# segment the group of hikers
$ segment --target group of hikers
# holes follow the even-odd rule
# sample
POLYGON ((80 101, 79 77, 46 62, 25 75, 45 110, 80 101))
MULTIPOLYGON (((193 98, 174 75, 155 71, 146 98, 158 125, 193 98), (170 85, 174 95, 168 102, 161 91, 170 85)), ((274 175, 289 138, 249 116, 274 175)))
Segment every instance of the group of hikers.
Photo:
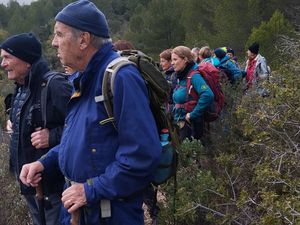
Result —
POLYGON ((259 54, 259 43, 254 43, 247 49, 247 60, 245 70, 240 69, 238 65, 237 60, 232 49, 228 47, 221 47, 213 50, 206 46, 199 48, 195 48, 191 49, 185 46, 178 46, 173 49, 166 49, 160 53, 160 65, 165 74, 166 78, 172 87, 172 91, 168 110, 172 112, 175 121, 178 125, 180 129, 179 131, 181 140, 188 138, 201 139, 207 130, 205 124, 206 114, 210 112, 214 112, 216 106, 214 100, 218 91, 222 91, 221 84, 215 84, 220 86, 218 90, 214 90, 204 75, 201 70, 195 73, 195 70, 206 67, 208 63, 216 69, 210 69, 207 73, 217 72, 219 75, 219 80, 213 82, 218 83, 226 82, 232 85, 243 82, 244 84, 243 93, 247 94, 249 90, 254 89, 262 96, 267 96, 268 92, 266 88, 263 87, 261 83, 268 79, 270 73, 265 58, 259 54), (195 102, 196 99, 196 103, 192 104, 191 102, 195 102))
MULTIPOLYGON (((57 56, 69 77, 56 72, 50 71, 48 63, 42 56, 41 43, 33 33, 24 33, 11 36, 1 43, 1 66, 7 73, 8 79, 15 81, 15 91, 12 98, 7 129, 11 134, 10 151, 10 167, 19 182, 21 192, 28 206, 34 225, 97 225, 101 224, 112 225, 144 225, 144 213, 142 207, 144 200, 144 191, 151 183, 162 149, 154 117, 150 107, 147 86, 136 66, 131 64, 120 67, 114 79, 112 104, 113 117, 108 117, 107 111, 103 102, 107 100, 102 91, 103 76, 109 64, 120 57, 119 50, 134 49, 133 45, 128 47, 121 42, 112 43, 105 15, 89 0, 78 0, 67 5, 56 15, 52 45, 57 51, 57 56), (42 198, 35 198, 36 193, 42 195, 42 198)), ((209 47, 192 50, 184 45, 165 50, 160 55, 160 65, 170 86, 171 91, 165 110, 173 116, 173 122, 178 127, 181 141, 187 138, 202 139, 205 125, 204 115, 215 110, 215 92, 197 69, 202 63, 207 63, 220 70, 224 70, 229 82, 233 84, 244 78, 246 82, 246 90, 255 87, 259 88, 258 82, 262 79, 267 79, 269 72, 264 58, 258 53, 259 45, 255 43, 247 49, 248 59, 245 71, 240 70, 234 58, 234 51, 229 48, 216 48, 213 53, 209 47)))

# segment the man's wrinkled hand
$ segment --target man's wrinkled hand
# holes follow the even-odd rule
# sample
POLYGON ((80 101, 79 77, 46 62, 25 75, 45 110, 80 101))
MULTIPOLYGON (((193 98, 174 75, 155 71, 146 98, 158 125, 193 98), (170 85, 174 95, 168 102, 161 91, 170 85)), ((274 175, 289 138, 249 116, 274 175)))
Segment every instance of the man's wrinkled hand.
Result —
POLYGON ((41 149, 50 147, 49 146, 49 131, 46 127, 45 129, 40 128, 36 128, 36 131, 31 134, 31 139, 32 145, 37 149, 41 149))
POLYGON ((29 186, 36 187, 41 179, 42 179, 41 174, 41 173, 44 169, 44 167, 41 162, 37 161, 32 163, 23 165, 21 172, 19 177, 21 181, 24 185, 29 186))
POLYGON ((61 199, 64 206, 69 211, 67 212, 72 213, 82 206, 87 204, 86 199, 84 187, 84 184, 79 183, 75 183, 77 184, 74 184, 70 187, 65 190, 62 194, 62 199, 61 199))

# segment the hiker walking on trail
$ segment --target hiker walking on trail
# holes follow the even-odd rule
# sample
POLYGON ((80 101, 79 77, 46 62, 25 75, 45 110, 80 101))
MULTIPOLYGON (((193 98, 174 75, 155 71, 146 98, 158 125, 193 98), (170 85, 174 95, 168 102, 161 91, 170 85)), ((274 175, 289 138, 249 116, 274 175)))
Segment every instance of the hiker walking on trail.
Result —
POLYGON ((129 50, 135 50, 135 49, 134 45, 130 42, 126 40, 117 40, 117 41, 113 43, 114 48, 116 51, 129 50))
POLYGON ((233 49, 229 47, 226 47, 227 51, 227 55, 231 58, 229 59, 234 62, 237 68, 238 67, 239 69, 238 59, 236 55, 235 57, 235 53, 233 49))
POLYGON ((257 93, 261 95, 262 96, 268 96, 269 92, 267 89, 263 88, 261 83, 269 78, 270 73, 270 69, 267 65, 266 60, 263 56, 259 54, 259 45, 258 43, 254 43, 249 46, 249 47, 247 51, 247 55, 248 59, 246 63, 245 72, 246 70, 246 75, 245 79, 246 81, 245 94, 253 85, 255 89, 256 88, 257 93))
POLYGON ((192 71, 196 69, 198 65, 194 62, 191 51, 188 47, 184 46, 178 46, 172 50, 172 65, 175 71, 178 82, 177 86, 173 94, 173 98, 175 105, 175 109, 174 119, 181 131, 179 131, 181 140, 192 137, 196 139, 200 139, 203 135, 204 131, 204 115, 205 111, 209 109, 212 105, 214 99, 214 95, 212 91, 203 78, 199 73, 195 74, 191 77, 188 76, 192 71), (188 79, 191 79, 190 82, 191 83, 190 90, 187 90, 187 85, 188 79), (196 104, 192 103, 196 101, 196 104), (190 94, 193 92, 194 94, 190 94))
POLYGON ((194 61, 195 62, 198 64, 200 63, 199 53, 200 49, 201 48, 195 47, 193 48, 191 49, 193 50, 191 50, 194 61))
POLYGON ((65 123, 61 144, 53 149, 44 157, 34 163, 23 166, 20 178, 25 184, 35 186, 37 182, 36 173, 51 170, 59 166, 66 179, 67 187, 62 196, 64 217, 63 224, 69 224, 72 218, 72 224, 89 225, 119 225, 123 224, 138 225, 144 224, 142 205, 143 201, 143 191, 151 182, 161 151, 161 146, 155 122, 150 108, 146 85, 135 65, 126 65, 119 69, 114 80, 113 117, 109 118, 104 105, 101 87, 104 73, 109 63, 121 56, 113 48, 105 15, 92 2, 85 0, 81 0, 69 4, 56 15, 52 45, 57 49, 59 58, 62 64, 68 66, 80 72, 80 76, 74 80, 73 84, 75 89, 67 108, 68 112, 65 123), (80 222, 74 222, 77 218, 80 222))
POLYGON ((235 83, 237 81, 242 79, 242 72, 230 58, 226 51, 227 51, 225 46, 224 48, 216 48, 214 52, 217 58, 219 59, 220 63, 220 64, 216 67, 225 72, 228 79, 231 83, 235 83))
POLYGON ((207 62, 208 62, 215 66, 216 68, 219 65, 220 61, 219 62, 218 58, 212 56, 211 50, 209 46, 205 46, 201 48, 199 52, 200 63, 207 62))
MULTIPOLYGON (((8 123, 8 130, 11 130, 10 155, 10 167, 18 178, 24 164, 36 161, 43 155, 47 153, 49 149, 59 144, 63 128, 65 115, 65 108, 71 94, 71 86, 65 78, 61 76, 52 79, 51 83, 46 84, 49 68, 46 61, 42 57, 42 49, 41 44, 37 39, 33 33, 24 33, 7 38, 1 45, 1 55, 2 59, 1 66, 7 73, 9 80, 14 80, 16 84, 15 91, 13 95, 12 106, 8 123), (42 89, 48 86, 47 91, 47 97, 42 102, 42 89)), ((24 185, 20 183, 21 194, 23 195, 29 208, 34 225, 45 225, 43 219, 47 219, 47 225, 55 225, 59 224, 59 216, 61 205, 61 195, 64 183, 64 178, 59 170, 46 171, 42 176, 43 178, 42 186, 44 194, 47 198, 46 202, 48 207, 43 208, 39 208, 35 197, 35 189, 24 185)))
POLYGON ((174 105, 173 103, 172 94, 173 96, 173 91, 175 88, 177 84, 177 80, 174 69, 171 63, 171 59, 172 49, 167 49, 163 51, 162 51, 159 56, 160 58, 160 65, 166 77, 165 77, 169 84, 171 88, 169 102, 167 106, 167 112, 170 112, 171 114, 174 105))

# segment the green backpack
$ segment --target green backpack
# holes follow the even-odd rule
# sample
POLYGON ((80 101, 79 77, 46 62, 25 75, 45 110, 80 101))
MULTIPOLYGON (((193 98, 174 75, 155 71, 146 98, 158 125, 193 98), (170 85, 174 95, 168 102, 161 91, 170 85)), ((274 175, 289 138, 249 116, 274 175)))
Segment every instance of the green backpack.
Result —
POLYGON ((160 158, 160 162, 155 172, 154 177, 153 184, 158 185, 165 182, 176 173, 177 165, 177 149, 180 143, 179 140, 177 130, 173 124, 171 115, 165 112, 165 107, 169 98, 170 86, 164 76, 160 71, 156 63, 149 57, 140 51, 134 50, 125 50, 120 52, 121 57, 115 59, 108 65, 104 74, 102 85, 102 96, 96 96, 95 98, 96 102, 103 102, 109 118, 100 122, 102 124, 114 121, 113 112, 113 103, 112 99, 114 94, 113 92, 114 88, 114 81, 118 71, 122 67, 129 64, 135 65, 138 69, 147 86, 150 103, 150 107, 156 122, 158 134, 164 137, 162 144, 163 150, 160 158), (168 136, 166 141, 166 132, 168 136))

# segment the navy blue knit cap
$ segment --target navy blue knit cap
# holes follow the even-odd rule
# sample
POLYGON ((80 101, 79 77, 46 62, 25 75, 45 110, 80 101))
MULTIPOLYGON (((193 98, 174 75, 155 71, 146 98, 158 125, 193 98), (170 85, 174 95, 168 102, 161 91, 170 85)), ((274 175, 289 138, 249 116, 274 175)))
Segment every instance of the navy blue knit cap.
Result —
POLYGON ((30 64, 32 64, 36 61, 41 58, 42 52, 42 47, 40 42, 33 33, 24 33, 12 36, 7 39, 1 44, 0 48, 20 59, 30 64))
POLYGON ((97 36, 105 38, 109 38, 109 31, 107 21, 104 14, 91 2, 87 0, 80 0, 75 2, 71 3, 64 8, 56 15, 55 20, 80 30, 89 32, 97 36))
POLYGON ((220 59, 224 58, 226 56, 226 52, 221 48, 217 48, 217 50, 216 48, 214 52, 216 56, 216 57, 220 59))

